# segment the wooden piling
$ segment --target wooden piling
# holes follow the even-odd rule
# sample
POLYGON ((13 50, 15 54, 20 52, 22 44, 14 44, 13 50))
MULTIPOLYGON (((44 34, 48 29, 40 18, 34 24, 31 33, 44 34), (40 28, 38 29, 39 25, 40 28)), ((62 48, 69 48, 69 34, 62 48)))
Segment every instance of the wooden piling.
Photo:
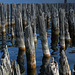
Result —
POLYGON ((48 71, 47 67, 49 63, 50 59, 51 58, 47 58, 43 57, 42 59, 42 63, 40 71, 40 74, 38 75, 46 75, 47 73, 47 69, 48 71))
POLYGON ((12 4, 10 5, 11 9, 11 26, 15 25, 15 11, 16 7, 15 9, 15 4, 12 4))
POLYGON ((28 20, 29 23, 28 26, 25 27, 25 40, 26 48, 26 52, 27 64, 27 70, 32 70, 34 73, 36 69, 36 61, 35 48, 34 42, 32 29, 31 24, 32 23, 28 20))
POLYGON ((57 8, 53 7, 52 12, 52 28, 54 33, 58 36, 59 34, 59 17, 57 8))
POLYGON ((64 23, 65 13, 64 9, 61 9, 60 7, 59 13, 59 17, 60 29, 60 46, 62 47, 59 47, 63 50, 65 50, 65 36, 64 23))
POLYGON ((8 23, 7 24, 9 28, 10 26, 10 4, 7 4, 7 21, 8 23))
MULTIPOLYGON (((1 11, 0 12, 0 29, 1 27, 1 11)), ((2 9, 1 6, 1 2, 0 5, 0 10, 2 9)))
POLYGON ((0 71, 0 75, 21 75, 20 72, 19 66, 18 64, 17 66, 15 61, 10 61, 9 53, 8 50, 7 45, 3 50, 4 52, 1 59, 0 71))
POLYGON ((24 68, 25 60, 24 54, 25 56, 25 51, 23 51, 19 50, 18 52, 17 61, 20 67, 20 70, 21 74, 25 72, 25 66, 24 68))
POLYGON ((73 33, 74 29, 73 31, 74 27, 74 10, 72 9, 70 9, 69 14, 69 18, 68 23, 69 21, 69 29, 71 38, 73 38, 73 33))
POLYGON ((63 75, 71 75, 71 71, 69 66, 67 58, 64 51, 62 50, 61 54, 60 55, 60 74, 63 75))
POLYGON ((40 19, 39 23, 40 21, 39 30, 40 36, 42 45, 43 55, 45 57, 50 58, 50 56, 51 56, 49 51, 47 38, 47 34, 45 26, 44 15, 44 13, 42 13, 42 16, 39 16, 39 21, 40 19))
POLYGON ((5 21, 4 10, 4 4, 2 2, 1 12, 2 16, 1 14, 1 21, 2 33, 4 36, 5 32, 5 21))
POLYGON ((64 25, 65 29, 65 39, 66 43, 67 43, 71 44, 71 40, 69 32, 69 26, 68 21, 65 16, 65 21, 64 25))
POLYGON ((15 21, 16 25, 15 23, 15 28, 16 34, 15 32, 16 36, 17 45, 19 48, 19 50, 24 50, 25 52, 25 46, 24 39, 24 35, 22 22, 22 15, 20 9, 17 8, 16 11, 16 17, 15 21))
POLYGON ((26 25, 27 27, 27 17, 26 13, 27 7, 26 9, 26 4, 22 4, 22 19, 23 23, 23 27, 24 29, 26 25))
POLYGON ((32 27, 34 40, 35 48, 37 43, 37 42, 36 29, 36 13, 35 4, 33 4, 32 7, 33 11, 31 12, 33 13, 31 17, 32 19, 31 18, 32 23, 31 27, 32 25, 32 27))
POLYGON ((59 75, 59 70, 58 65, 56 61, 55 62, 53 57, 48 65, 47 64, 46 73, 48 75, 59 75))
POLYGON ((8 24, 8 22, 7 15, 8 17, 7 12, 7 4, 5 4, 5 26, 9 25, 8 24))

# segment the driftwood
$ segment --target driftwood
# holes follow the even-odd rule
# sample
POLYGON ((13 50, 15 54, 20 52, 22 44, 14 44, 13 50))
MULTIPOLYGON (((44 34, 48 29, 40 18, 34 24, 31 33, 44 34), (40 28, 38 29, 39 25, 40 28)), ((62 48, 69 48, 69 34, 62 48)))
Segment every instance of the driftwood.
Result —
POLYGON ((18 64, 17 66, 15 61, 11 61, 10 63, 10 59, 7 47, 6 45, 6 49, 5 47, 3 55, 1 59, 0 71, 0 75, 21 75, 20 72, 19 66, 18 64))
POLYGON ((71 71, 69 66, 67 58, 64 51, 62 50, 61 54, 59 55, 61 55, 60 58, 60 74, 63 75, 71 75, 71 71))

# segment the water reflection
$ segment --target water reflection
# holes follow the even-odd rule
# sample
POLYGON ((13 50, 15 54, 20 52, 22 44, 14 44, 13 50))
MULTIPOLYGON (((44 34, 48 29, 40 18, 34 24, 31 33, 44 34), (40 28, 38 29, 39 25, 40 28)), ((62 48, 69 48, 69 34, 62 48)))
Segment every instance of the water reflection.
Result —
POLYGON ((43 57, 42 59, 42 63, 40 71, 41 72, 37 75, 46 75, 46 70, 50 60, 50 58, 47 58, 43 57))
POLYGON ((24 68, 25 60, 25 56, 24 58, 25 52, 26 51, 23 51, 19 50, 18 52, 17 61, 20 67, 21 74, 22 73, 26 72, 25 71, 25 66, 24 68))
POLYGON ((55 31, 54 32, 52 28, 51 40, 51 49, 55 51, 59 50, 58 49, 57 46, 58 46, 59 34, 58 35, 55 33, 59 33, 59 30, 55 31))
POLYGON ((29 69, 27 69, 27 75, 36 75, 36 68, 35 70, 29 69))

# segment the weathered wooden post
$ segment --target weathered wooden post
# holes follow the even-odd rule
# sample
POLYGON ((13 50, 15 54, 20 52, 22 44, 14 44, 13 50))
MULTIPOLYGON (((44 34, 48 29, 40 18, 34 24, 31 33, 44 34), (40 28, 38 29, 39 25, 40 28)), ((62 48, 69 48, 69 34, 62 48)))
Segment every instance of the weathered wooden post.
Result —
POLYGON ((7 14, 7 4, 5 4, 5 25, 6 27, 8 23, 7 14))
POLYGON ((27 20, 28 25, 27 23, 28 26, 25 27, 25 38, 26 50, 27 64, 27 71, 33 70, 31 71, 35 72, 36 68, 36 61, 35 48, 33 34, 30 20, 31 19, 27 20))
POLYGON ((68 20, 69 24, 69 29, 71 38, 73 38, 73 34, 74 24, 74 10, 72 9, 70 9, 69 14, 69 22, 68 20))
POLYGON ((74 32, 75 34, 75 23, 74 10, 72 9, 70 9, 69 14, 69 21, 68 19, 69 24, 69 28, 70 36, 72 41, 72 45, 75 45, 73 44, 75 41, 75 37, 74 39, 75 35, 74 32))
POLYGON ((6 48, 3 49, 4 52, 1 59, 0 71, 0 75, 21 75, 20 72, 19 65, 17 66, 15 61, 11 61, 10 63, 10 59, 7 47, 6 45, 6 48))
MULTIPOLYGON (((0 29, 1 27, 1 10, 0 12, 0 29)), ((1 2, 0 4, 0 11, 1 9, 1 2)))
POLYGON ((53 57, 48 65, 47 64, 46 73, 48 75, 59 75, 59 71, 58 64, 56 61, 55 62, 53 57))
POLYGON ((7 4, 7 21, 8 31, 8 35, 10 32, 10 21, 11 23, 10 16, 10 4, 7 4))
POLYGON ((57 8, 53 7, 52 14, 52 28, 54 33, 58 36, 59 34, 59 17, 57 8))
POLYGON ((20 72, 23 73, 25 72, 25 66, 24 68, 25 61, 24 54, 25 56, 25 51, 23 51, 19 50, 18 52, 17 61, 20 67, 20 72))
POLYGON ((35 47, 37 43, 37 42, 36 29, 36 13, 35 4, 32 5, 32 11, 33 9, 32 14, 32 18, 31 16, 32 20, 31 18, 32 22, 32 26, 31 24, 33 32, 34 41, 35 47))
POLYGON ((15 36, 14 31, 15 19, 15 11, 16 7, 15 9, 15 4, 11 4, 10 8, 11 6, 11 30, 12 40, 15 36))
POLYGON ((6 35, 2 34, 2 49, 6 47, 6 35))
POLYGON ((70 45, 71 41, 71 40, 69 32, 69 26, 68 21, 65 16, 65 22, 64 20, 65 24, 64 22, 65 32, 65 39, 66 43, 69 43, 70 45))
POLYGON ((46 75, 47 73, 46 74, 48 63, 49 65, 50 58, 44 58, 43 56, 42 61, 42 66, 41 64, 40 74, 38 75, 46 75))
POLYGON ((47 27, 49 27, 51 18, 51 12, 49 10, 47 13, 47 27))
POLYGON ((11 9, 11 26, 15 25, 15 11, 16 7, 15 9, 15 4, 12 4, 10 5, 11 9))
POLYGON ((10 26, 10 4, 7 4, 7 16, 8 22, 8 26, 10 26))
POLYGON ((40 36, 42 45, 43 55, 45 57, 50 58, 50 56, 51 56, 49 51, 47 38, 47 34, 45 26, 44 16, 44 12, 43 11, 42 16, 39 16, 39 23, 40 21, 39 30, 40 36))
POLYGON ((54 31, 52 28, 51 33, 51 49, 55 51, 54 52, 58 50, 57 46, 58 46, 59 35, 56 35, 56 33, 52 31, 54 31))
POLYGON ((59 13, 59 17, 60 29, 60 45, 61 47, 60 48, 64 50, 65 50, 65 34, 64 25, 64 21, 65 13, 64 9, 61 9, 60 7, 59 13))
POLYGON ((15 35, 13 27, 12 26, 11 31, 12 39, 15 38, 15 35))
POLYGON ((24 29, 27 24, 27 18, 26 11, 27 7, 26 9, 26 4, 22 4, 22 19, 23 23, 23 27, 24 29))
POLYGON ((60 55, 60 75, 71 75, 71 71, 69 66, 67 58, 63 49, 60 55))
POLYGON ((1 24, 2 30, 2 34, 5 35, 5 21, 4 10, 4 4, 2 2, 1 13, 1 24))
POLYGON ((23 27, 22 22, 22 17, 20 9, 17 7, 16 11, 16 15, 14 16, 16 16, 15 21, 16 25, 15 23, 15 33, 16 31, 15 35, 16 33, 16 38, 17 44, 19 48, 19 50, 23 50, 24 52, 25 48, 24 37, 23 27))

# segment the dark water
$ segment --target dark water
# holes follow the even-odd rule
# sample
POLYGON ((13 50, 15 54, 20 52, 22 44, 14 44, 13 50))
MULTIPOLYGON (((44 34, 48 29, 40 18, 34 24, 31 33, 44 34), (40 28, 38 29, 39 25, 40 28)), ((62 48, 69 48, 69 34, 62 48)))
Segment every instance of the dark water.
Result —
MULTIPOLYGON (((5 3, 63 3, 65 1, 63 0, 0 0, 1 4, 2 2, 5 3)), ((75 2, 75 0, 67 0, 68 3, 72 3, 75 2)))

